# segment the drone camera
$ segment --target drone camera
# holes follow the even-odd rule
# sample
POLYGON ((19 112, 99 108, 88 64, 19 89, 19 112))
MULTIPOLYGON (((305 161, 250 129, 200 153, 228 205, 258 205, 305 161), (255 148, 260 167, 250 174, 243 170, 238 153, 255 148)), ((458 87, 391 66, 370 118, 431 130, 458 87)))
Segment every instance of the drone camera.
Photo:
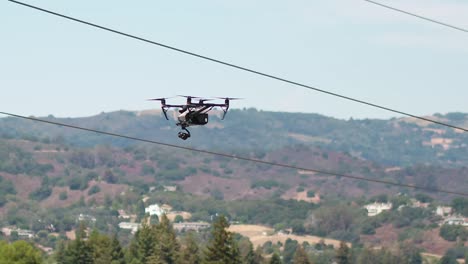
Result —
POLYGON ((189 138, 191 136, 187 133, 183 132, 179 132, 178 135, 178 137, 182 139, 183 140, 185 140, 189 138))

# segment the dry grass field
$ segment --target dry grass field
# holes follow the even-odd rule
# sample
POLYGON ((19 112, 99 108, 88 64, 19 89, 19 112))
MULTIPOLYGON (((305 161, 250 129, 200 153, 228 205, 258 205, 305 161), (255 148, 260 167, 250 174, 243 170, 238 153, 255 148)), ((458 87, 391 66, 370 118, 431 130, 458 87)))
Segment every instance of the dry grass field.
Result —
MULTIPOLYGON (((258 246, 262 246, 266 242, 271 241, 272 243, 276 243, 279 241, 284 244, 287 239, 297 240, 300 244, 306 241, 311 244, 315 244, 323 240, 325 244, 333 245, 335 248, 339 247, 340 241, 332 239, 323 238, 314 236, 302 236, 290 234, 281 234, 275 233, 273 228, 257 225, 231 225, 228 230, 231 232, 235 232, 247 237, 248 237, 253 244, 255 249, 258 246)), ((349 243, 348 246, 352 246, 349 243)))

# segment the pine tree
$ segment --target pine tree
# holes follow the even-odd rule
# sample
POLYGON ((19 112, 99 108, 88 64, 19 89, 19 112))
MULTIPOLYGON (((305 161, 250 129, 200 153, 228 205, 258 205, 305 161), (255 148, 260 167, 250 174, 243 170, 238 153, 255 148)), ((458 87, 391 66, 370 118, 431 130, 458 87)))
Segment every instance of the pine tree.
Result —
MULTIPOLYGON (((378 258, 372 249, 368 248, 364 248, 360 253, 357 262, 358 264, 362 264, 373 263, 377 264, 381 262, 378 262, 378 258)), ((384 258, 384 254, 380 254, 382 259, 384 258)))
POLYGON ((147 223, 147 218, 143 219, 141 228, 137 231, 131 243, 129 250, 129 255, 133 262, 138 261, 137 263, 146 263, 149 257, 155 253, 156 241, 156 237, 154 233, 152 228, 147 223))
POLYGON ((207 247, 205 254, 205 259, 206 263, 221 264, 237 264, 241 263, 238 247, 233 238, 232 233, 226 230, 229 226, 228 222, 224 216, 219 216, 213 224, 212 236, 207 247))
POLYGON ((125 255, 116 234, 114 234, 111 241, 111 257, 112 261, 111 264, 126 264, 125 257, 125 255))
POLYGON ((401 262, 409 264, 422 264, 423 260, 421 254, 420 255, 420 250, 411 243, 402 243, 400 246, 400 256, 402 260, 401 262))
POLYGON ((181 253, 180 262, 182 264, 200 264, 201 262, 200 254, 199 252, 199 248, 193 236, 193 235, 192 231, 186 236, 183 249, 181 253))
POLYGON ((246 239, 246 242, 243 242, 247 244, 247 251, 243 257, 243 263, 248 264, 256 264, 255 259, 255 254, 254 252, 252 242, 251 244, 250 240, 246 239))
POLYGON ((254 262, 252 263, 259 264, 264 263, 263 251, 261 247, 259 246, 258 245, 254 253, 254 262))
POLYGON ((338 249, 336 253, 336 260, 338 264, 350 264, 351 262, 351 257, 350 250, 346 243, 343 241, 340 242, 340 246, 338 249))
POLYGON ((105 235, 100 234, 97 230, 93 230, 89 237, 87 242, 92 249, 93 254, 93 258, 94 264, 107 264, 111 263, 111 242, 110 238, 105 235))
POLYGON ((445 254, 440 260, 440 264, 457 264, 458 262, 456 258, 456 256, 453 251, 449 250, 448 250, 445 254))
POLYGON ((293 259, 295 253, 298 246, 298 242, 289 238, 285 241, 283 252, 283 262, 286 263, 290 263, 293 259))
POLYGON ((93 255, 93 248, 88 244, 86 240, 86 236, 85 227, 83 223, 81 223, 80 226, 76 232, 76 239, 68 244, 65 249, 65 253, 63 255, 63 261, 65 262, 59 264, 94 264, 93 255))
POLYGON ((299 245, 296 250, 295 255, 294 253, 293 263, 296 264, 310 264, 310 261, 307 255, 307 254, 304 249, 301 245, 299 245))
POLYGON ((66 263, 66 252, 65 242, 62 240, 60 240, 57 245, 55 253, 55 259, 59 264, 64 263, 66 263))
POLYGON ((282 264, 282 262, 278 254, 275 252, 272 256, 272 258, 271 258, 269 263, 272 264, 282 264))
POLYGON ((170 264, 174 264, 178 262, 180 246, 176 238, 176 235, 171 223, 165 214, 162 214, 159 225, 153 226, 154 230, 154 234, 157 238, 155 245, 154 255, 157 255, 159 259, 165 263, 170 264))

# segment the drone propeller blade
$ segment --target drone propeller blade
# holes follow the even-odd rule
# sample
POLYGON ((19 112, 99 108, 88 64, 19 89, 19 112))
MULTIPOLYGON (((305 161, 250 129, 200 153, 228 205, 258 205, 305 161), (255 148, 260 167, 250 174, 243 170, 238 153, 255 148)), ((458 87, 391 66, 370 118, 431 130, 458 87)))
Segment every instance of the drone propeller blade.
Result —
POLYGON ((160 98, 156 98, 146 99, 149 101, 162 101, 168 99, 175 98, 173 97, 164 97, 160 98))
POLYGON ((216 97, 214 98, 229 100, 241 100, 245 98, 240 98, 226 97, 216 97))
POLYGON ((200 98, 202 97, 193 96, 179 95, 177 96, 188 98, 200 98))

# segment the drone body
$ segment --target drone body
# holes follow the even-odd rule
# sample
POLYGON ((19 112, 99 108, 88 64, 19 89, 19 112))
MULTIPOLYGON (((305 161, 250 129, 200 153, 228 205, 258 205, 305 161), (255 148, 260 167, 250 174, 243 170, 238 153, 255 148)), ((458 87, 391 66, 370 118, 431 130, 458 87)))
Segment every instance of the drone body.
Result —
POLYGON ((187 127, 192 126, 205 125, 209 122, 208 113, 215 107, 220 107, 223 111, 223 120, 229 108, 229 104, 230 100, 235 100, 241 98, 231 98, 227 97, 218 99, 225 99, 224 104, 208 103, 204 102, 212 99, 199 99, 198 102, 192 102, 192 98, 199 98, 192 96, 182 96, 187 98, 186 104, 178 105, 166 104, 166 98, 162 98, 148 99, 162 102, 161 103, 161 108, 166 119, 169 120, 167 115, 167 111, 171 108, 179 108, 179 114, 177 118, 178 123, 176 125, 181 127, 182 131, 178 132, 178 137, 184 140, 188 139, 191 136, 189 130, 188 132, 187 127))

